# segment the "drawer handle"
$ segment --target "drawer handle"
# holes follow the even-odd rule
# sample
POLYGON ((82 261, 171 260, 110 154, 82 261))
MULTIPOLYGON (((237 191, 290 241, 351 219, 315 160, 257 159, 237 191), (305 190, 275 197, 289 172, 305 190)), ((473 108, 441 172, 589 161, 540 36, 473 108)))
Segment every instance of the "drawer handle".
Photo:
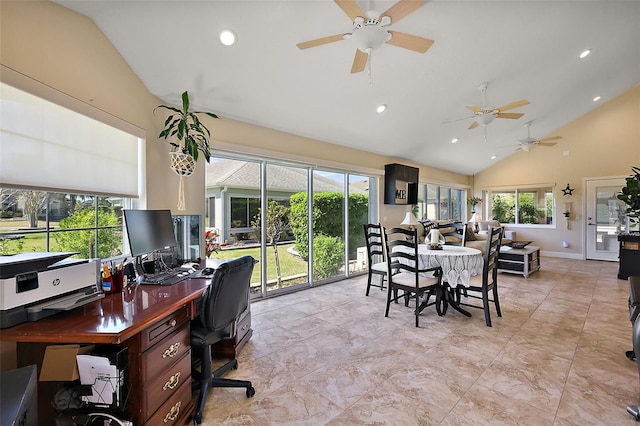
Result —
POLYGON ((177 323, 178 322, 174 319, 171 319, 168 324, 171 327, 175 327, 177 323))
POLYGON ((174 421, 178 416, 180 411, 181 403, 179 400, 171 409, 169 413, 167 413, 164 419, 164 423, 168 423, 170 421, 174 421))
POLYGON ((247 331, 249 327, 249 325, 248 324, 244 324, 241 329, 243 331, 247 331))
POLYGON ((168 357, 173 358, 178 352, 180 344, 180 342, 173 343, 170 347, 165 350, 162 356, 163 358, 167 358, 168 357))
POLYGON ((165 390, 169 389, 173 389, 177 386, 179 382, 180 372, 177 372, 177 373, 171 376, 169 380, 165 383, 162 389, 165 390))

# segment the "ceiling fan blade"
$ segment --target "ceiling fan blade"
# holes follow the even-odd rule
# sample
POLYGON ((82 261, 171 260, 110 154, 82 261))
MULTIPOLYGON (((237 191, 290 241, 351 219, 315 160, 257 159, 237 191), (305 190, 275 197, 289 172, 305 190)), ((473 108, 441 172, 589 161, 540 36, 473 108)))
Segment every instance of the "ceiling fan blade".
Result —
POLYGON ((356 52, 352 66, 351 73, 355 73, 364 71, 365 68, 367 63, 368 58, 368 54, 363 52, 356 48, 356 52))
POLYGON ((399 32, 395 31, 388 31, 392 36, 390 40, 386 43, 396 46, 400 47, 420 53, 424 53, 432 46, 434 42, 433 40, 409 34, 399 32))
POLYGON ((530 104, 528 103, 530 102, 524 99, 519 101, 508 104, 495 109, 501 112, 516 108, 530 104))
MULTIPOLYGON (((539 142, 545 142, 554 140, 558 140, 562 138, 561 136, 552 136, 554 137, 544 138, 539 140, 539 142)), ((555 146, 555 143, 554 144, 555 146)))
POLYGON ((423 0, 415 1, 417 0, 400 0, 380 15, 381 16, 387 16, 391 18, 391 23, 395 23, 405 17, 419 8, 425 4, 423 0))
POLYGON ((474 121, 468 128, 468 130, 472 129, 478 126, 478 125, 477 121, 474 121))
POLYGON ((547 142, 546 142, 538 142, 537 145, 544 146, 554 146, 558 144, 554 142, 551 143, 547 142))
POLYGON ((480 113, 484 110, 480 107, 475 105, 468 105, 465 107, 471 110, 476 113, 480 113))
POLYGON ((349 18, 353 21, 359 16, 364 18, 366 15, 362 10, 355 0, 334 0, 336 4, 340 7, 349 18))
POLYGON ((498 118, 517 119, 523 116, 525 114, 523 113, 505 113, 499 112, 501 113, 497 113, 496 116, 498 118))
POLYGON ((340 41, 344 39, 344 34, 338 34, 334 35, 325 37, 304 42, 298 43, 297 46, 301 50, 318 46, 334 42, 340 41))
POLYGON ((454 119, 452 119, 441 122, 441 124, 444 124, 459 121, 463 120, 472 119, 476 116, 474 115, 470 115, 472 116, 468 116, 454 119))

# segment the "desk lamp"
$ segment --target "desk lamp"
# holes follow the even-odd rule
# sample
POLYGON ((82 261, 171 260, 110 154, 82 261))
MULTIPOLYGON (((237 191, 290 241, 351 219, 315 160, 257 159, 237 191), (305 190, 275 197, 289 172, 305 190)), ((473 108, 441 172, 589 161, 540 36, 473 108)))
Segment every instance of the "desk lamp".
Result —
POLYGON ((481 219, 480 213, 474 212, 471 217, 469 221, 471 223, 473 223, 474 227, 474 233, 478 234, 477 233, 479 232, 479 228, 478 223, 481 219))

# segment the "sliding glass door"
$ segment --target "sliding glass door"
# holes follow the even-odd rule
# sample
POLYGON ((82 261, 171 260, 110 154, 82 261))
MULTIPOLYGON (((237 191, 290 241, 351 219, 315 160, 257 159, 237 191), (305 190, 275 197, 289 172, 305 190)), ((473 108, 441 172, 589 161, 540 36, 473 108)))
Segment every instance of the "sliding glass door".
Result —
POLYGON ((341 279, 353 273, 363 273, 365 264, 358 261, 360 250, 363 257, 365 248, 362 224, 370 222, 376 211, 377 201, 376 178, 339 171, 316 169, 312 166, 246 158, 220 158, 215 158, 207 165, 206 180, 206 232, 215 237, 217 250, 209 253, 211 259, 228 259, 247 254, 259 260, 252 279, 252 297, 264 297, 341 279))

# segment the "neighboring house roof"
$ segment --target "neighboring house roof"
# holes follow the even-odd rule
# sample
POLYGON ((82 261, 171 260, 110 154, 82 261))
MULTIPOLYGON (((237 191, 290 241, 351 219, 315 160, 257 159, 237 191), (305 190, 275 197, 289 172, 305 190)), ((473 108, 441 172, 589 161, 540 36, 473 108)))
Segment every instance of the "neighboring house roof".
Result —
MULTIPOLYGON (((205 184, 206 188, 221 187, 225 186, 235 188, 254 189, 258 190, 260 186, 260 163, 227 159, 223 159, 206 165, 206 179, 205 184)), ((268 165, 267 175, 269 190, 291 192, 306 191, 307 185, 307 170, 303 168, 275 165, 268 165)), ((314 192, 343 192, 343 183, 321 175, 314 175, 314 192)), ((360 185, 356 186, 351 185, 351 193, 367 193, 360 185)))

